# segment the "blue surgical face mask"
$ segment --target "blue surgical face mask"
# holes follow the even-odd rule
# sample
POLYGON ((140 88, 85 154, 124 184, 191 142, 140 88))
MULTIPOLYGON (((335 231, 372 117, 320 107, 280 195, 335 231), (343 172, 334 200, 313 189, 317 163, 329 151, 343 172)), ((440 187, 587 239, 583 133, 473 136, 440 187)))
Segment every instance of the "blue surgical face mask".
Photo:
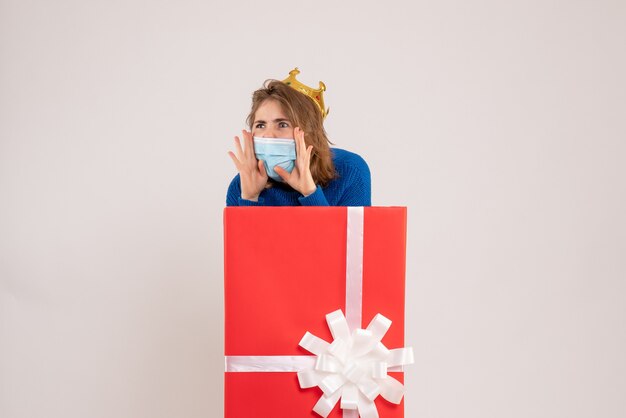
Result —
POLYGON ((296 152, 295 139, 269 138, 264 138, 254 137, 254 146, 256 158, 263 161, 268 176, 274 180, 283 182, 282 178, 274 171, 274 167, 279 166, 288 172, 291 173, 295 166, 296 152))

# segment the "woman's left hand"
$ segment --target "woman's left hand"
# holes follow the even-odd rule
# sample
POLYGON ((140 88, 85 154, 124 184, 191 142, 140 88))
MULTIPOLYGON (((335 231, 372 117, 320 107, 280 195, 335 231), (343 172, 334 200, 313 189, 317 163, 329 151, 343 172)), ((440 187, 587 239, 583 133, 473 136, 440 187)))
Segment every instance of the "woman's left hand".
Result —
POLYGON ((283 181, 306 197, 314 192, 317 187, 312 177, 310 169, 310 163, 313 145, 306 146, 304 139, 304 132, 297 126, 294 131, 296 150, 296 157, 295 166, 291 173, 278 166, 273 169, 283 180, 283 181))

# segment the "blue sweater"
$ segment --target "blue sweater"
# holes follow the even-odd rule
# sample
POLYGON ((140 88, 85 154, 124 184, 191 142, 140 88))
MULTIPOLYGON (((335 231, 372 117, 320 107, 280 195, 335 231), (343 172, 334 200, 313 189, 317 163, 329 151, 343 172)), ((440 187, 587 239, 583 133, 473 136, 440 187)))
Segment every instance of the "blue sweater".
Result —
POLYGON ((257 202, 252 201, 241 198, 241 191, 239 174, 232 180, 228 189, 226 200, 226 206, 371 206, 371 181, 369 168, 363 158, 356 154, 348 151, 336 148, 331 148, 332 159, 338 176, 329 182, 326 187, 318 186, 315 192, 306 197, 286 184, 278 182, 273 182, 273 186, 262 191, 257 202))

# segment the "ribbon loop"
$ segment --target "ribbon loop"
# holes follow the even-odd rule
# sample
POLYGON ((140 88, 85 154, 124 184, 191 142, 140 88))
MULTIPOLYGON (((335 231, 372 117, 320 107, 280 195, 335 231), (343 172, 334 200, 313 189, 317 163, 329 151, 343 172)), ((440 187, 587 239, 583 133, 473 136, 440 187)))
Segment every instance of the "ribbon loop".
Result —
POLYGON ((307 370, 301 371, 297 373, 298 381, 301 388, 309 388, 314 387, 319 385, 323 377, 320 373, 316 373, 315 371, 310 369, 311 370, 307 370))
POLYGON ((390 350, 389 355, 389 360, 388 362, 390 367, 397 366, 406 365, 414 363, 413 350, 411 346, 406 348, 401 348, 390 350))
POLYGON ((373 362, 372 367, 372 377, 376 379, 382 379, 386 377, 387 375, 387 363, 385 362, 373 362))
POLYGON ((315 370, 324 372, 337 373, 342 370, 342 364, 339 359, 336 358, 331 355, 327 354, 323 354, 317 357, 315 366, 315 370))
POLYGON ((312 334, 307 331, 299 343, 299 345, 308 351, 318 356, 324 353, 328 348, 330 344, 318 337, 312 334))
POLYGON ((374 358, 383 360, 387 360, 390 354, 390 350, 385 347, 380 341, 373 349, 370 354, 374 358))
POLYGON ((352 383, 357 383, 362 380, 365 375, 366 375, 366 371, 356 363, 352 362, 344 369, 343 373, 349 381, 354 382, 352 383))
POLYGON ((357 387, 353 384, 347 384, 343 389, 342 394, 341 401, 340 405, 341 409, 356 410, 358 406, 358 391, 357 387))
POLYGON ((402 384, 391 376, 386 376, 388 377, 380 382, 381 390, 380 394, 383 398, 392 403, 396 404, 400 403, 404 394, 404 388, 402 384))
POLYGON ((374 403, 369 401, 362 396, 359 397, 358 411, 361 418, 380 418, 376 407, 374 403))
POLYGON ((346 381, 346 377, 340 374, 331 374, 324 378, 320 383, 319 387, 323 391, 325 395, 329 396, 335 393, 343 386, 346 381))
POLYGON ((330 396, 324 396, 320 397, 318 401, 313 408, 313 411, 325 418, 329 415, 332 410, 339 400, 342 393, 337 393, 330 396))
POLYGON ((377 341, 381 341, 383 337, 391 326, 392 321, 385 317, 379 313, 372 320, 368 326, 367 330, 371 331, 373 335, 377 340, 377 341))
POLYGON ((350 353, 350 346, 346 340, 337 339, 333 341, 327 351, 345 364, 346 360, 350 353))
POLYGON ((370 352, 374 348, 375 348, 378 342, 369 330, 358 329, 353 332, 353 344, 351 352, 352 357, 359 357, 364 355, 370 352))
POLYGON ((350 332, 346 318, 341 310, 337 310, 333 312, 326 315, 326 320, 334 340, 340 339, 343 340, 347 340, 350 336, 350 332))
POLYGON ((380 387, 373 379, 365 378, 358 382, 358 387, 361 393, 367 398, 371 401, 374 401, 376 397, 380 394, 380 387))

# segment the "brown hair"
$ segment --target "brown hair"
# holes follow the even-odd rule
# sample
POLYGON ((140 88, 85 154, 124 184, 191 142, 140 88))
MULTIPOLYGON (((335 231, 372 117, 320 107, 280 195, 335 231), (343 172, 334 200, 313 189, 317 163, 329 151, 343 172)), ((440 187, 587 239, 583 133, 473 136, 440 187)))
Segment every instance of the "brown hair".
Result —
POLYGON ((329 140, 323 126, 323 120, 321 112, 313 100, 304 94, 299 92, 278 80, 267 80, 262 88, 257 90, 253 93, 251 110, 246 120, 249 127, 252 132, 256 112, 263 102, 270 99, 278 102, 289 120, 296 126, 303 130, 305 134, 304 139, 307 147, 313 145, 310 166, 311 172, 314 182, 325 187, 337 174, 332 160, 329 144, 333 144, 329 140))

